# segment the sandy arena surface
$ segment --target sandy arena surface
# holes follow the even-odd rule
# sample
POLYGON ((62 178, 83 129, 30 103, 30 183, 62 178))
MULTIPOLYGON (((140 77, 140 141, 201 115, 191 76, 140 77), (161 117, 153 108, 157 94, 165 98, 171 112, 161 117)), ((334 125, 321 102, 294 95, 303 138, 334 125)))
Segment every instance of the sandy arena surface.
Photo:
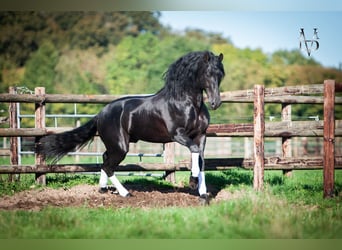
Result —
MULTIPOLYGON (((55 189, 51 188, 32 189, 20 192, 13 195, 0 197, 0 210, 25 210, 38 211, 46 207, 84 207, 97 208, 101 207, 112 208, 123 208, 127 207, 140 208, 158 208, 175 206, 178 207, 188 207, 201 205, 198 197, 195 192, 185 187, 146 187, 132 184, 126 186, 133 196, 128 198, 122 197, 115 193, 109 192, 102 194, 98 193, 98 186, 93 185, 81 184, 68 189, 64 188, 55 189)), ((233 195, 227 191, 223 190, 219 192, 214 192, 214 198, 210 201, 213 203, 223 200, 229 200, 233 195)))

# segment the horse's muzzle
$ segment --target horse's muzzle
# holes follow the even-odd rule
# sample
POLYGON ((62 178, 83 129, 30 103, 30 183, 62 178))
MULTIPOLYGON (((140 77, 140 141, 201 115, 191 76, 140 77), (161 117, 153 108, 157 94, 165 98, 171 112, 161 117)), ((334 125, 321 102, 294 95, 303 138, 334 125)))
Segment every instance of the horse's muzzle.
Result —
POLYGON ((210 107, 214 110, 216 110, 221 104, 222 103, 221 100, 214 100, 210 101, 209 99, 210 107))
POLYGON ((219 87, 215 88, 209 88, 205 89, 205 91, 207 95, 208 99, 207 99, 211 109, 216 110, 221 104, 221 99, 220 94, 217 88, 219 87))

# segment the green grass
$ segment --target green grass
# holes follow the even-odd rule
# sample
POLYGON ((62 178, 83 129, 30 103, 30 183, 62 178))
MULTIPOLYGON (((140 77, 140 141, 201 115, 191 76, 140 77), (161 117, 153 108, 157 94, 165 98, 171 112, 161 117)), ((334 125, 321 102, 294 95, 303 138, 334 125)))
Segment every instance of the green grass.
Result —
POLYGON ((107 209, 67 208, 62 209, 48 208, 40 212, 28 212, 24 211, 10 212, 1 212, 0 220, 2 227, 0 231, 0 238, 201 238, 327 238, 342 238, 341 216, 340 206, 331 209, 317 208, 313 209, 306 207, 295 206, 279 200, 268 194, 257 195, 248 190, 240 199, 213 205, 208 207, 190 208, 171 208, 146 210, 126 208, 122 209, 107 209))
MULTIPOLYGON (((159 209, 136 209, 131 208, 111 209, 105 208, 91 209, 86 207, 78 208, 59 208, 49 207, 38 212, 22 211, 0 211, 0 238, 173 238, 209 238, 213 239, 222 238, 342 238, 342 213, 341 202, 342 180, 342 171, 335 171, 335 186, 337 197, 330 199, 323 199, 322 188, 322 171, 294 171, 291 178, 283 177, 281 171, 265 171, 265 191, 259 193, 252 190, 252 172, 238 169, 220 172, 207 172, 207 183, 218 190, 227 189, 237 197, 229 201, 211 204, 210 206, 181 208, 175 207, 159 209)), ((48 175, 48 185, 54 187, 70 186, 82 183, 97 184, 98 176, 88 175, 48 175)), ((119 177, 125 182, 144 182, 157 186, 170 184, 155 178, 146 179, 139 177, 119 177)), ((177 173, 177 178, 179 182, 187 183, 188 173, 177 173)), ((32 181, 28 180, 27 186, 32 185, 32 181)))

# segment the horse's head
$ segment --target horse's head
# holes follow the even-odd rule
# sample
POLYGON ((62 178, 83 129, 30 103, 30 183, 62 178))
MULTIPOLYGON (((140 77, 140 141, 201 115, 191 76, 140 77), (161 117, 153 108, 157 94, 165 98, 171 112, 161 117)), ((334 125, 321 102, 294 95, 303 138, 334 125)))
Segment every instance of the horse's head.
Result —
POLYGON ((191 52, 185 55, 174 62, 164 74, 165 84, 164 91, 174 98, 178 98, 184 99, 185 96, 190 95, 197 95, 201 90, 201 95, 204 90, 208 97, 211 109, 216 109, 220 106, 221 102, 219 88, 220 83, 225 74, 222 62, 223 58, 223 55, 215 56, 212 52, 206 51, 204 52, 191 52))
POLYGON ((203 89, 207 94, 210 106, 213 109, 217 109, 221 104, 220 91, 219 89, 221 80, 222 80, 225 74, 222 62, 223 58, 223 54, 216 56, 210 52, 204 52, 203 59, 199 74, 200 79, 200 83, 203 89))

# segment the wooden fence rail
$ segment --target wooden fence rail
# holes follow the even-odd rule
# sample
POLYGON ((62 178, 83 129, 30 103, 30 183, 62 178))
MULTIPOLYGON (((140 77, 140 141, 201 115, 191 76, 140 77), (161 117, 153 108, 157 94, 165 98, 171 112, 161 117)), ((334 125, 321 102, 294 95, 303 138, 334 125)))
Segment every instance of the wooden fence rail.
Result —
MULTIPOLYGON (((335 137, 342 137, 342 121, 335 121, 334 115, 335 105, 342 105, 342 97, 334 94, 342 91, 342 84, 327 79, 323 84, 269 88, 257 84, 254 89, 225 92, 221 93, 222 102, 231 103, 254 103, 254 123, 234 124, 210 124, 206 134, 211 137, 254 137, 254 158, 234 158, 206 159, 206 170, 222 170, 234 167, 240 167, 254 170, 254 188, 260 191, 263 187, 263 173, 265 169, 280 169, 284 171, 296 169, 324 169, 324 197, 331 197, 334 192, 334 169, 342 169, 342 156, 335 156, 334 145, 335 137), (324 137, 324 153, 322 157, 291 157, 290 143, 291 137, 324 137), (291 104, 324 104, 324 121, 291 121, 291 104), (282 137, 282 157, 264 157, 264 137, 282 137), (263 111, 265 103, 277 103, 282 105, 282 122, 265 122, 263 111)), ((90 172, 99 171, 101 164, 69 164, 47 165, 36 155, 36 165, 18 165, 17 156, 17 137, 37 137, 66 130, 62 128, 45 128, 45 103, 100 103, 105 104, 124 96, 110 95, 67 95, 45 94, 43 88, 36 88, 35 94, 15 94, 15 88, 11 88, 9 94, 0 94, 0 102, 10 102, 10 128, 0 128, 0 137, 11 137, 11 165, 0 166, 0 174, 35 173, 39 182, 44 184, 44 173, 73 172, 90 172), (16 119, 16 105, 18 103, 36 103, 36 128, 17 128, 16 119)), ((189 161, 175 162, 171 147, 167 147, 165 164, 152 164, 142 163, 119 166, 117 171, 148 171, 161 170, 169 173, 175 171, 189 170, 189 161)))
MULTIPOLYGON (((69 164, 47 165, 0 165, 0 173, 7 174, 36 173, 64 173, 68 172, 72 173, 81 172, 97 172, 101 169, 101 164, 69 164)), ((264 157, 264 170, 313 170, 322 169, 323 163, 323 157, 298 157, 294 158, 280 157, 264 157)), ((137 171, 190 171, 190 161, 182 161, 176 163, 168 164, 152 163, 144 163, 120 165, 117 167, 116 171, 126 172, 137 171)), ((254 170, 255 160, 252 158, 205 158, 206 170, 226 170, 238 167, 250 170, 254 170)), ((342 169, 342 156, 338 156, 334 158, 336 163, 335 169, 342 169)))
MULTIPOLYGON (((311 104, 324 104, 323 96, 313 96, 316 95, 322 95, 324 92, 324 88, 323 84, 315 84, 311 85, 294 86, 271 88, 265 88, 265 95, 264 102, 267 103, 311 104)), ((116 99, 123 97, 132 96, 132 95, 74 95, 70 94, 66 95, 60 94, 46 94, 42 95, 32 94, 15 94, 11 93, 9 94, 0 94, 0 102, 9 102, 32 103, 91 103, 106 104, 116 99)), ((222 102, 227 103, 254 103, 254 89, 248 89, 246 90, 242 90, 222 92, 221 97, 222 102)), ((335 104, 342 104, 342 97, 335 97, 335 104)), ((336 92, 340 92, 342 88, 342 84, 336 83, 336 92)), ((133 95, 135 96, 149 96, 147 95, 133 95)))
MULTIPOLYGON (((323 121, 289 121, 287 122, 265 122, 265 129, 264 136, 267 137, 323 137, 323 127, 324 129, 323 121)), ((211 124, 207 131, 207 137, 254 137, 254 127, 253 123, 243 123, 241 124, 211 124)), ((41 136, 54 133, 67 131, 73 128, 46 128, 4 128, 0 129, 0 137, 32 137, 41 136)), ((335 136, 342 136, 342 121, 335 121, 335 136)))

